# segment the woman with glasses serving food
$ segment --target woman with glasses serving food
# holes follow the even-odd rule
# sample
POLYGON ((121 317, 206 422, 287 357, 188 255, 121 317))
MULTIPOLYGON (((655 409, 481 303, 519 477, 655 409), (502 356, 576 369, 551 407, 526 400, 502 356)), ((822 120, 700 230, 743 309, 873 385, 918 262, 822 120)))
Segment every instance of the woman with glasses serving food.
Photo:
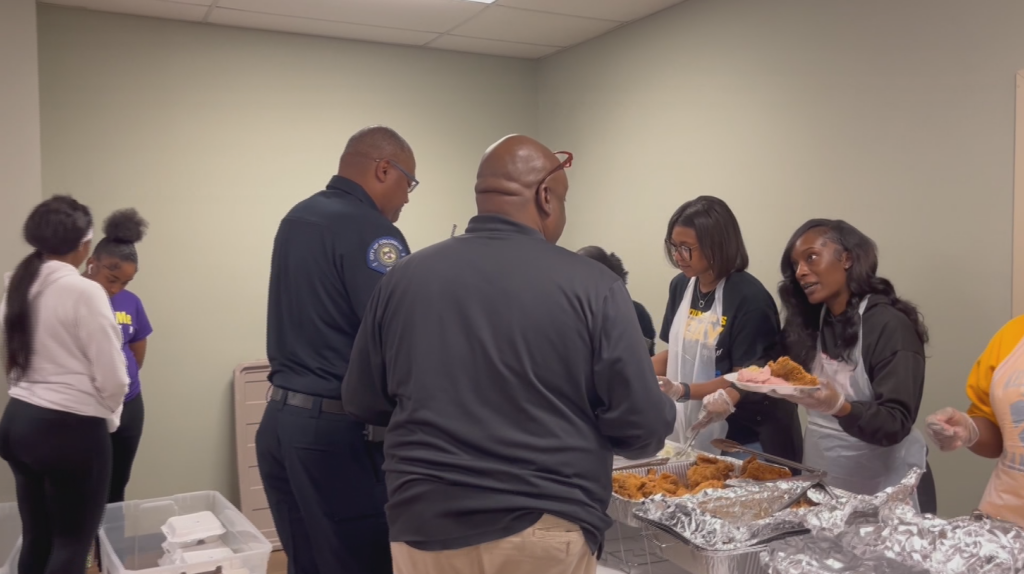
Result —
MULTIPOLYGON (((659 353, 652 358, 664 392, 677 401, 677 423, 671 440, 683 442, 689 429, 698 421, 702 399, 731 386, 722 376, 752 365, 763 365, 775 357, 780 327, 777 306, 766 288, 746 270, 749 260, 738 222, 726 202, 714 197, 702 196, 683 204, 669 219, 665 240, 666 252, 673 265, 681 271, 672 281, 660 338, 668 344, 668 350, 659 353)), ((731 390, 738 403, 726 420, 719 420, 700 430, 694 447, 705 452, 719 453, 710 443, 715 438, 728 438, 742 444, 759 444, 765 453, 799 461, 802 451, 800 426, 796 406, 774 397, 731 390)))

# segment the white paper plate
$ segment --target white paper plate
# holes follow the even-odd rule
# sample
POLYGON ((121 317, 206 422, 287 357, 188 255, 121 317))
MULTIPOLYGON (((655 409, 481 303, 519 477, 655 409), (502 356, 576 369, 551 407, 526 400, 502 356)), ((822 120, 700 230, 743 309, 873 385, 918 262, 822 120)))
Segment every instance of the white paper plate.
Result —
POLYGON ((723 377, 743 390, 756 393, 768 394, 770 392, 783 396, 790 396, 804 394, 810 391, 817 390, 820 386, 809 387, 805 386, 781 385, 768 385, 753 383, 744 383, 738 381, 738 373, 729 373, 723 377))

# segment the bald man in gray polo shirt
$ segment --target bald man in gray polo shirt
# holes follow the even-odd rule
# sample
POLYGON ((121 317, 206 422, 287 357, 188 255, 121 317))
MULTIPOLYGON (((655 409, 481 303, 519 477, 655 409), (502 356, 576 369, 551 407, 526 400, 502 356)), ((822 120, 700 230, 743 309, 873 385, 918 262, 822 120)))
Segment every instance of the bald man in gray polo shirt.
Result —
POLYGON ((621 280, 601 264, 554 245, 565 227, 565 205, 572 154, 554 153, 531 138, 511 135, 490 147, 480 164, 476 188, 478 211, 463 234, 411 255, 391 270, 370 299, 342 388, 345 411, 368 424, 386 426, 385 465, 393 561, 397 574, 592 574, 596 569, 595 555, 611 522, 605 512, 610 498, 612 454, 636 458, 657 454, 674 427, 675 409, 671 399, 660 392, 631 300, 621 280))

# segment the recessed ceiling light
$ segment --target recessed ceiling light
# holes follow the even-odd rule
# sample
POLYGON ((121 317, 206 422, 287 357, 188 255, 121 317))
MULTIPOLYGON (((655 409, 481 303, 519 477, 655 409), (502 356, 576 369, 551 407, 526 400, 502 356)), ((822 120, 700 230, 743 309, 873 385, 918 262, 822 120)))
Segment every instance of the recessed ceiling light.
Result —
POLYGON ((465 1, 480 3, 487 4, 491 4, 495 2, 497 0, 467 0, 465 1))

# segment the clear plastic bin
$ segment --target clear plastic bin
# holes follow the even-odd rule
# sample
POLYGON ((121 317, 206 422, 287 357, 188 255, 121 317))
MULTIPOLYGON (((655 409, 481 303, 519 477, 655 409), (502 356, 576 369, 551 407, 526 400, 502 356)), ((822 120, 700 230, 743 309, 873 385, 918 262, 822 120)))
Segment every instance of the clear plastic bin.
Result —
POLYGON ((272 546, 254 525, 218 492, 198 492, 157 499, 111 504, 107 508, 100 534, 101 557, 105 574, 143 573, 148 574, 197 574, 220 571, 225 574, 266 574, 272 546), (159 566, 158 562, 165 552, 162 545, 166 538, 160 529, 169 518, 210 510, 228 530, 220 539, 235 553, 231 557, 190 565, 159 566))
POLYGON ((16 574, 21 542, 21 526, 20 517, 16 503, 0 504, 0 562, 0 574, 16 574))

